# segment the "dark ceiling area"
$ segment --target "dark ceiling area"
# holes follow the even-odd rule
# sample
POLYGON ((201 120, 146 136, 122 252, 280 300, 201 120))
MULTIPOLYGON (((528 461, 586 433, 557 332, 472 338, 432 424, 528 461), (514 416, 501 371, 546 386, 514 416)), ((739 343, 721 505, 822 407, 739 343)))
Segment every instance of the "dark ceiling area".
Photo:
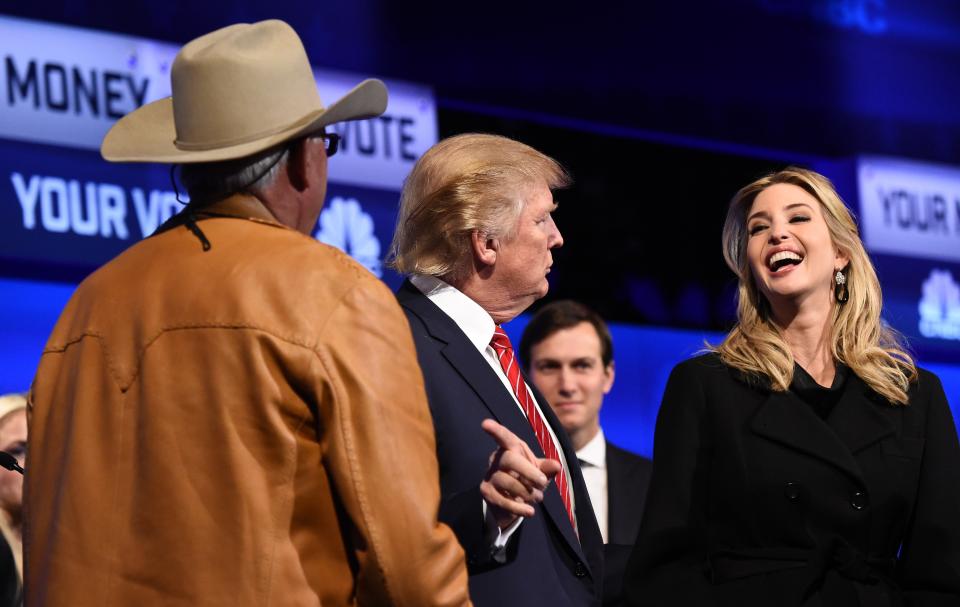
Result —
POLYGON ((498 133, 523 141, 562 161, 575 180, 570 188, 554 193, 558 206, 555 216, 565 244, 554 252, 555 263, 550 275, 551 290, 548 300, 570 298, 587 303, 607 318, 645 324, 721 330, 728 328, 734 318, 735 279, 722 260, 720 235, 728 201, 740 187, 768 172, 784 166, 783 162, 748 156, 673 146, 534 124, 526 122, 447 111, 441 114, 442 136, 461 132, 466 125, 475 130, 498 133))
POLYGON ((960 160, 960 3, 950 0, 734 0, 722 2, 547 3, 543 2, 407 3, 370 0, 337 0, 324 2, 231 0, 108 3, 78 0, 53 0, 40 3, 6 3, 3 13, 183 43, 227 23, 276 17, 289 21, 301 34, 316 65, 427 83, 435 88, 442 109, 444 102, 517 109, 540 114, 828 156, 849 156, 861 153, 895 155, 952 163, 960 160))

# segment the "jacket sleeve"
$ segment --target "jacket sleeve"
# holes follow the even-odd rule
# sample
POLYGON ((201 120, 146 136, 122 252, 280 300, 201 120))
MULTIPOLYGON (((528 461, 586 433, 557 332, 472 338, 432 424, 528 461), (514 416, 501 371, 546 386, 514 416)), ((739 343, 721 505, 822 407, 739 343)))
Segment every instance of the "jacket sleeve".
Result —
POLYGON ((903 543, 897 571, 907 604, 912 607, 935 607, 960 604, 960 451, 955 425, 941 383, 935 375, 923 371, 920 382, 929 382, 929 400, 925 423, 925 435, 918 490, 912 519, 903 543))
POLYGON ((333 394, 329 428, 321 428, 323 440, 328 440, 328 473, 356 534, 357 595, 360 605, 469 605, 464 554, 450 528, 438 522, 439 477, 434 434, 423 383, 408 324, 391 292, 378 280, 363 280, 346 296, 326 325, 319 356, 333 394))
POLYGON ((624 583, 625 604, 635 607, 645 607, 673 605, 710 605, 709 584, 704 574, 705 547, 703 543, 706 534, 704 513, 707 483, 705 470, 709 456, 709 441, 704 430, 705 392, 696 361, 687 361, 674 368, 666 385, 655 428, 653 470, 646 504, 638 538, 627 565, 624 583))

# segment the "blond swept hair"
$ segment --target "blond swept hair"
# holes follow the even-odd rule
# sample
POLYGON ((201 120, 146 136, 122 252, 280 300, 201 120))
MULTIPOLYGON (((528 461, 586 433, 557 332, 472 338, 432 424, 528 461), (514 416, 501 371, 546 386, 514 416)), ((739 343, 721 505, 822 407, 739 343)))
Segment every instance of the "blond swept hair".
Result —
POLYGON ((794 359, 780 330, 773 322, 769 303, 759 290, 746 257, 747 217, 757 195, 773 184, 791 184, 801 188, 818 201, 833 243, 850 260, 845 270, 849 299, 845 304, 836 303, 830 339, 831 353, 835 361, 844 363, 873 390, 893 403, 907 404, 909 384, 917 378, 916 366, 899 334, 881 321, 882 295, 876 272, 861 241, 855 219, 827 178, 813 171, 790 166, 782 171, 772 173, 744 187, 734 196, 727 213, 722 238, 724 258, 739 279, 737 323, 720 345, 710 348, 718 353, 724 363, 754 377, 766 378, 774 390, 787 391, 793 377, 794 359))
POLYGON ((475 230, 489 238, 509 238, 513 236, 520 213, 532 188, 544 183, 550 190, 569 186, 570 177, 558 162, 527 145, 498 135, 470 133, 447 138, 432 146, 417 162, 404 183, 397 225, 387 263, 401 273, 446 277, 459 276, 470 267, 470 237, 475 230))

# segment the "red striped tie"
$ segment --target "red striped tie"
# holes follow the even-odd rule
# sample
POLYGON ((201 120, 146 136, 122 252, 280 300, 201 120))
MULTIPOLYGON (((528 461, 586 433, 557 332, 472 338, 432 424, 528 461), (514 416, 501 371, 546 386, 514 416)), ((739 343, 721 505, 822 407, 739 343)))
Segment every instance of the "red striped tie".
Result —
MULTIPOLYGON (((513 391, 534 431, 539 444, 546 458, 555 460, 562 463, 556 446, 547 429, 546 424, 536 406, 523 379, 509 338, 499 325, 497 326, 490 344, 496 353, 513 391)), ((554 479, 557 485, 572 526, 576 529, 576 524, 568 488, 568 481, 563 466, 554 479)))

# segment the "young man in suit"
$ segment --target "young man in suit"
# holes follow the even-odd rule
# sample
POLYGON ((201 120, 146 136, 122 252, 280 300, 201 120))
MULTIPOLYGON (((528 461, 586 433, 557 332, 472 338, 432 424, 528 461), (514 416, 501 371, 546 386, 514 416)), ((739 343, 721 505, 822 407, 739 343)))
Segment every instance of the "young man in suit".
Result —
POLYGON ((542 392, 573 442, 605 545, 604 605, 620 604, 620 592, 626 560, 637 537, 652 466, 652 461, 620 448, 606 440, 600 424, 599 413, 605 396, 614 384, 613 343, 608 327, 595 311, 577 302, 566 300, 548 304, 536 313, 526 328, 520 342, 521 360, 535 386, 542 392))
POLYGON ((392 251, 392 265, 410 278, 396 295, 409 319, 425 381, 436 433, 441 492, 440 518, 452 527, 467 553, 471 597, 476 605, 570 606, 599 604, 601 595, 602 540, 572 444, 542 395, 523 377, 507 335, 499 328, 547 293, 552 250, 564 242, 550 214, 556 207, 551 190, 566 184, 569 178, 555 161, 524 144, 494 135, 466 134, 444 140, 423 154, 405 183, 392 251))

